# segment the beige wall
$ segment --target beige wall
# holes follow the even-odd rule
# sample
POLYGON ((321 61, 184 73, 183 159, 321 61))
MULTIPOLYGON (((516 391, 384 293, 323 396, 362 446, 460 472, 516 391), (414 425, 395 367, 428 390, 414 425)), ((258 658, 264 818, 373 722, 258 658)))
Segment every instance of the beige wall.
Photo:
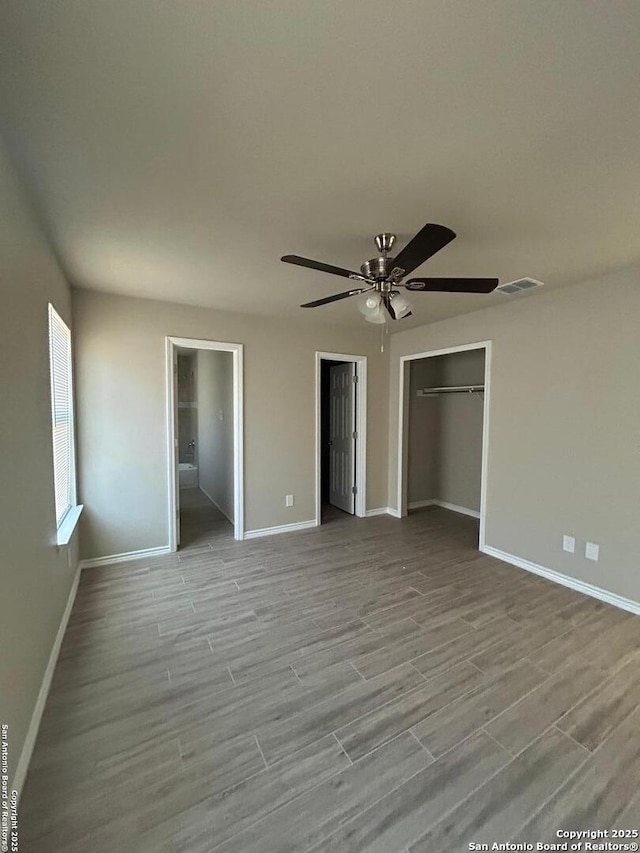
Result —
POLYGON ((419 359, 408 364, 409 382, 409 390, 407 402, 407 429, 408 457, 406 462, 407 490, 407 502, 415 503, 436 498, 438 475, 438 458, 437 449, 439 441, 440 415, 439 398, 417 398, 417 392, 419 388, 435 386, 439 382, 436 359, 419 359))
MULTIPOLYGON (((481 487, 483 423, 483 396, 478 394, 448 394, 437 398, 440 410, 440 421, 437 487, 435 497, 441 501, 476 511, 480 511, 481 487)), ((445 356, 440 359, 440 382, 441 386, 480 384, 484 383, 484 350, 471 350, 445 356)))
POLYGON ((70 323, 70 300, 68 287, 33 216, 5 154, 0 147, 0 285, 3 305, 0 314, 0 553, 0 720, 10 726, 10 751, 9 776, 13 776, 76 571, 75 545, 57 549, 54 501, 49 378, 47 303, 51 301, 64 320, 70 323))
POLYGON ((315 511, 315 350, 367 355, 369 365, 367 506, 373 508, 386 505, 387 473, 380 461, 386 455, 388 419, 388 355, 380 352, 379 331, 327 325, 303 317, 297 322, 218 312, 189 306, 82 291, 74 291, 81 496, 87 507, 82 521, 82 554, 89 558, 166 545, 168 541, 165 358, 165 335, 244 343, 245 529, 250 530, 314 519, 315 511), (285 508, 285 494, 295 494, 295 506, 285 508))
POLYGON ((391 507, 397 504, 397 448, 399 356, 485 340, 493 341, 489 435, 486 530, 486 544, 640 602, 640 537, 637 513, 640 505, 640 394, 637 387, 640 364, 640 268, 635 267, 559 291, 506 300, 504 305, 394 335, 391 347, 389 497, 391 507), (596 563, 583 558, 585 539, 600 543, 600 560, 596 563), (572 556, 561 550, 563 532, 577 536, 577 553, 572 556))
POLYGON ((230 352, 199 350, 197 354, 197 451, 199 486, 227 517, 230 521, 234 522, 234 460, 233 377, 233 356, 230 352))
POLYGON ((479 394, 448 394, 438 398, 437 403, 440 410, 440 420, 439 437, 437 448, 438 459, 437 466, 437 485, 434 497, 438 500, 475 511, 480 511, 482 460, 483 415, 483 400, 479 394))

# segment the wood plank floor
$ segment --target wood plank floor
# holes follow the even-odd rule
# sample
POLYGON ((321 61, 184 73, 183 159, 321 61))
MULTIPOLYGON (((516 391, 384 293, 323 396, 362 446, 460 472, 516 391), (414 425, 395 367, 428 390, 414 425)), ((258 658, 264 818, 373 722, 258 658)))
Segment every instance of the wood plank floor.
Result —
POLYGON ((179 501, 180 533, 181 549, 192 548, 202 544, 208 545, 215 541, 220 542, 233 537, 232 525, 219 509, 199 488, 180 488, 179 493, 179 501))
POLYGON ((383 853, 459 853, 473 841, 554 841, 556 829, 639 828, 640 813, 640 619, 478 553, 476 521, 433 507, 401 521, 384 516, 367 519, 333 516, 318 530, 237 543, 223 524, 212 532, 192 531, 190 545, 176 555, 84 571, 52 686, 21 805, 22 849, 31 853, 135 853, 266 853, 316 851, 383 853))

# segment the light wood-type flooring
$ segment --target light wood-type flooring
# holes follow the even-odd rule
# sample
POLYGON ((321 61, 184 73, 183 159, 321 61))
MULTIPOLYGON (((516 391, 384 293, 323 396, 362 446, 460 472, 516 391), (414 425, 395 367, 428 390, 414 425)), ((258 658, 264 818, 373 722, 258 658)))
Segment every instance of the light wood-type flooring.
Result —
POLYGON ((202 544, 207 546, 214 542, 221 542, 228 538, 233 539, 233 529, 231 524, 223 514, 199 488, 184 488, 179 490, 180 516, 180 533, 181 551, 194 548, 202 544))
POLYGON ((294 853, 335 851, 341 853, 463 853, 471 842, 557 841, 556 830, 638 828, 640 821, 640 619, 477 552, 477 521, 432 507, 401 521, 385 516, 363 519, 334 515, 319 529, 235 543, 228 526, 195 536, 177 555, 84 571, 53 682, 20 809, 23 853, 294 853))

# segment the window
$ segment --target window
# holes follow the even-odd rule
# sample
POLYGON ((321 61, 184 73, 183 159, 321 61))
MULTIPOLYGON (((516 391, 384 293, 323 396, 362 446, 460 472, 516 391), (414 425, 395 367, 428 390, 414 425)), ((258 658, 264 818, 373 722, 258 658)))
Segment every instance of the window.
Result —
POLYGON ((59 545, 68 542, 76 520, 75 517, 67 536, 61 543, 60 531, 65 523, 71 520, 71 515, 80 515, 74 512, 76 501, 72 373, 71 344, 70 330, 49 303, 49 342, 53 450, 53 459, 56 521, 59 545))

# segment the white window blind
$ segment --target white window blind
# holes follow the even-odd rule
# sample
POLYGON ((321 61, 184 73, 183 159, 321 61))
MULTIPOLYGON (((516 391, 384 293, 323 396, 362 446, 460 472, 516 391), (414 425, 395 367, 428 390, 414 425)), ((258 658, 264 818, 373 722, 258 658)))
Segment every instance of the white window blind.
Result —
POLYGON ((59 528, 71 508, 75 503, 75 460, 74 445, 71 337, 70 330, 49 303, 49 341, 54 474, 56 523, 59 528))

